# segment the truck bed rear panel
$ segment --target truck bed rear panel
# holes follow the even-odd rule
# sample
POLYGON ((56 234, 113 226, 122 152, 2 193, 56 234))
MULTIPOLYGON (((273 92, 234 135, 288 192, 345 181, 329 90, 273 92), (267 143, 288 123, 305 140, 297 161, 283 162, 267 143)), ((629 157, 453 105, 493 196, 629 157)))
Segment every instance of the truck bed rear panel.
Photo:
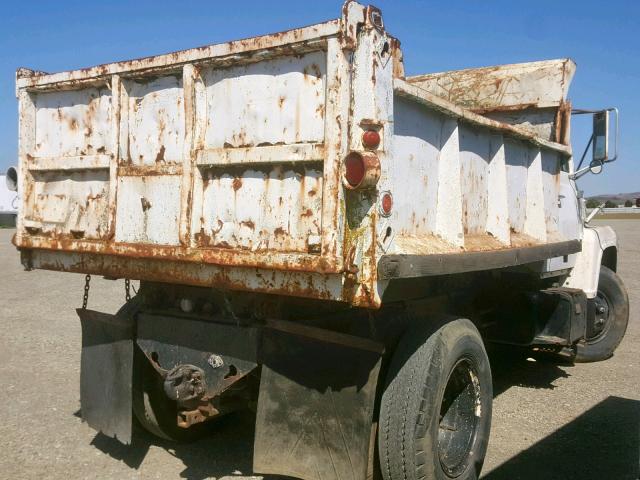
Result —
MULTIPOLYGON (((21 213, 15 241, 29 267, 345 301, 355 305, 379 307, 391 274, 378 272, 379 265, 417 256, 460 254, 536 247, 535 261, 546 260, 550 251, 561 256, 572 254, 579 236, 577 205, 568 200, 570 148, 515 126, 491 120, 426 91, 417 80, 404 81, 400 44, 383 30, 377 10, 348 1, 340 19, 287 32, 164 55, 51 75, 20 70, 17 81, 20 110, 21 213), (343 177, 345 156, 366 150, 361 135, 372 128, 379 132, 382 144, 375 151, 380 163, 380 178, 374 189, 350 190, 343 177), (380 211, 380 196, 387 191, 393 194, 393 211, 388 217, 380 211), (573 245, 569 248, 538 248, 547 244, 573 245)), ((499 264, 513 265, 532 255, 501 255, 499 264)), ((553 105, 544 104, 546 115, 561 107, 567 85, 553 105)), ((535 73, 535 66, 512 68, 535 73)), ((446 268, 420 270, 447 273, 446 268)), ((397 271, 414 272, 410 265, 397 271)))

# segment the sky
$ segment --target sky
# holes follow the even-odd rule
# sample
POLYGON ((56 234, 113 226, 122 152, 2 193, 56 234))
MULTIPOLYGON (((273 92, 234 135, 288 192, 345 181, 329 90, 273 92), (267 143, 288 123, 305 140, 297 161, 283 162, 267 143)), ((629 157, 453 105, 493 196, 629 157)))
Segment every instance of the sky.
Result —
MULTIPOLYGON (((620 109, 620 137, 619 160, 607 165, 599 176, 588 174, 578 183, 587 195, 640 191, 640 2, 630 0, 584 1, 541 0, 525 2, 506 0, 484 1, 422 1, 378 0, 373 3, 382 9, 386 29, 401 40, 407 75, 501 64, 567 57, 572 57, 578 66, 569 95, 575 108, 594 109, 616 106, 620 109)), ((168 52, 279 31, 324 21, 340 16, 341 0, 293 1, 162 1, 40 1, 20 2, 3 0, 0 4, 0 172, 17 163, 17 102, 15 98, 15 69, 22 66, 49 73, 168 52)), ((573 117, 572 140, 575 155, 580 156, 591 132, 590 119, 573 117)))

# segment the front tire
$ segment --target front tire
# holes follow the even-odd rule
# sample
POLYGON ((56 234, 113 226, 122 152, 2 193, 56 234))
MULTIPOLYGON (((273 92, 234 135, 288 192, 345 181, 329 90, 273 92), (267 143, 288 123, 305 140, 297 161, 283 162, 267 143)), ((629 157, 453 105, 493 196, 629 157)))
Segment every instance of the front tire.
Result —
POLYGON ((587 328, 586 339, 576 346, 575 362, 593 362, 600 361, 610 358, 622 340, 626 332, 629 316, 629 301, 627 291, 620 277, 613 271, 605 266, 601 266, 600 271, 597 295, 591 302, 595 317, 592 325, 587 328))
POLYGON ((492 381, 488 357, 478 330, 469 320, 448 318, 435 322, 424 322, 412 325, 403 336, 391 362, 381 403, 378 440, 382 475, 385 480, 443 480, 448 479, 469 480, 478 479, 485 457, 490 431, 492 404, 492 381))

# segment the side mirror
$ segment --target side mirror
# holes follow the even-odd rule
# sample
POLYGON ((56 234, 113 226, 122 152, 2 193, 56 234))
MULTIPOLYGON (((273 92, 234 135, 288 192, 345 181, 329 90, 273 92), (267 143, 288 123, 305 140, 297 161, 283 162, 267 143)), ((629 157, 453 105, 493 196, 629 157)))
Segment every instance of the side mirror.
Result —
POLYGON ((593 161, 605 162, 608 158, 609 142, 609 111, 604 111, 602 112, 598 112, 593 115, 593 161))
POLYGON ((575 181, 587 173, 599 174, 603 169, 604 164, 615 161, 618 155, 619 112, 617 108, 608 108, 601 110, 573 110, 571 115, 578 115, 589 114, 593 115, 593 129, 592 134, 577 167, 574 172, 570 174, 570 178, 575 181), (611 157, 610 146, 612 135, 610 135, 611 125, 610 118, 613 111, 615 118, 615 131, 613 135, 613 154, 611 157), (592 147, 592 160, 588 166, 582 167, 590 147, 592 147))
POLYGON ((618 127, 618 110, 614 108, 593 112, 593 127, 592 140, 593 144, 592 157, 594 161, 605 163, 614 161, 617 157, 618 127), (610 112, 615 112, 615 139, 614 154, 610 158, 610 112))
POLYGON ((10 167, 7 172, 6 175, 6 185, 8 189, 8 190, 17 192, 18 188, 18 174, 16 168, 12 167, 10 167))

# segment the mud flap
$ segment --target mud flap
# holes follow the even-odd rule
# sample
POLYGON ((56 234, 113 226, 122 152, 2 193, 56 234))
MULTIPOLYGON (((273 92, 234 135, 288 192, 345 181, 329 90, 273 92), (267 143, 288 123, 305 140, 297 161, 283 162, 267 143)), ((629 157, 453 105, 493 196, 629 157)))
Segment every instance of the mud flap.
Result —
POLYGON ((82 328, 82 344, 80 390, 82 418, 94 429, 125 444, 131 444, 132 426, 132 391, 134 322, 132 318, 125 318, 89 310, 77 309, 82 328))
POLYGON ((263 363, 256 424, 254 451, 254 472, 284 475, 303 479, 324 480, 361 480, 366 478, 372 423, 380 361, 383 350, 382 345, 365 339, 285 322, 269 322, 263 333, 262 356, 263 363))

